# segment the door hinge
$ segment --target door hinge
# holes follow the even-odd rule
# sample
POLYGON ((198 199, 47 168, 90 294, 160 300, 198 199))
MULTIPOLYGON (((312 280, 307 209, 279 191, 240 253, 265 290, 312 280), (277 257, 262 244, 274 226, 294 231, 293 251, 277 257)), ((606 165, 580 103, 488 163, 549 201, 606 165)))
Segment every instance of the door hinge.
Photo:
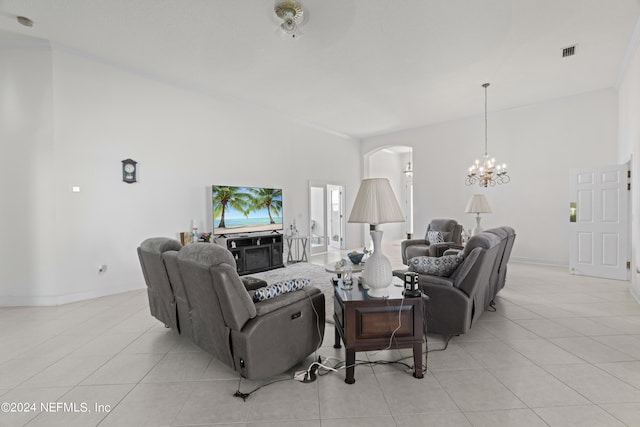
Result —
POLYGON ((631 183, 628 183, 627 186, 627 188, 630 192, 631 188, 631 183))
POLYGON ((631 172, 632 171, 628 170, 627 177, 630 178, 631 178, 631 172))
POLYGON ((628 262, 627 260, 626 267, 629 271, 631 268, 631 262, 629 261, 628 262))

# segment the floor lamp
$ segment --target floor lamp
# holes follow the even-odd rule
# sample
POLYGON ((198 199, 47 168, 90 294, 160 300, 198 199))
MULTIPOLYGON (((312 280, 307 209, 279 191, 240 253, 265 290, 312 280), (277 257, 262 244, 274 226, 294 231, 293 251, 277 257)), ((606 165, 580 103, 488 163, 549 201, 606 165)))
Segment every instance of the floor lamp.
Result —
POLYGON ((388 297, 388 287, 392 281, 392 272, 390 260, 382 252, 382 231, 377 229, 378 224, 397 222, 405 222, 404 214, 389 183, 388 179, 383 178, 362 179, 348 222, 353 223, 370 223, 370 232, 374 248, 373 254, 367 260, 365 264, 362 277, 364 281, 364 285, 369 288, 368 295, 374 297, 388 297))

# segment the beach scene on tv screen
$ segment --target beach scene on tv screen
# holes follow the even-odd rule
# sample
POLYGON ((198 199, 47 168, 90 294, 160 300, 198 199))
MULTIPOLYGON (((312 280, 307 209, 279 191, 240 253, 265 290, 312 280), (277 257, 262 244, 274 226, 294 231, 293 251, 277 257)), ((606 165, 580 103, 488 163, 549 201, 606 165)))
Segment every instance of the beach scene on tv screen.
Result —
POLYGON ((282 189, 276 189, 253 187, 221 186, 212 185, 212 192, 213 230, 215 234, 226 234, 282 230, 282 189))

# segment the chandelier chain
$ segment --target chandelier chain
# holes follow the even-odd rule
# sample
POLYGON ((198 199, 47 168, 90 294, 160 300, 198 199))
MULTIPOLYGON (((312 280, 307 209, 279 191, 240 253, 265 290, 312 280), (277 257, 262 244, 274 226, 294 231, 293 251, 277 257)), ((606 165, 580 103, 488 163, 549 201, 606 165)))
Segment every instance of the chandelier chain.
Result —
POLYGON ((487 116, 488 118, 487 111, 487 88, 489 85, 489 83, 484 83, 483 86, 485 90, 485 142, 485 150, 484 154, 486 158, 488 155, 488 121, 487 116))

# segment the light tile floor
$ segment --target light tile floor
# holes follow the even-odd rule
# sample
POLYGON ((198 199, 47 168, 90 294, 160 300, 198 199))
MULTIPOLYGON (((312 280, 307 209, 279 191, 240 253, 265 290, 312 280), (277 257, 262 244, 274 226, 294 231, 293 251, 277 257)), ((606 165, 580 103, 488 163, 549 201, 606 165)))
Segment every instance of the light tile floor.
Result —
MULTIPOLYGON (((506 286, 497 299, 497 312, 486 312, 469 333, 452 339, 446 351, 428 353, 426 378, 417 380, 400 365, 357 366, 355 385, 344 384, 344 371, 324 376, 309 384, 286 380, 264 387, 244 401, 232 396, 239 384, 244 393, 261 384, 245 380, 184 339, 169 330, 149 315, 146 293, 142 290, 56 307, 0 309, 0 402, 9 402, 17 412, 0 412, 0 426, 296 426, 309 427, 378 426, 640 426, 640 306, 629 294, 628 283, 569 275, 566 268, 510 263, 506 286), (49 404, 47 413, 40 404, 49 404)), ((394 360, 410 353, 396 350, 358 354, 360 360, 394 360)), ((328 325, 323 346, 317 354, 342 359, 343 352, 332 348, 334 330, 328 325)), ((338 253, 311 256, 312 262, 322 264, 334 261, 338 253)), ((429 350, 443 348, 441 337, 428 336, 429 350)), ((399 252, 398 245, 391 241, 385 250, 388 255, 399 252)), ((400 263, 398 257, 390 257, 395 267, 400 263)))

